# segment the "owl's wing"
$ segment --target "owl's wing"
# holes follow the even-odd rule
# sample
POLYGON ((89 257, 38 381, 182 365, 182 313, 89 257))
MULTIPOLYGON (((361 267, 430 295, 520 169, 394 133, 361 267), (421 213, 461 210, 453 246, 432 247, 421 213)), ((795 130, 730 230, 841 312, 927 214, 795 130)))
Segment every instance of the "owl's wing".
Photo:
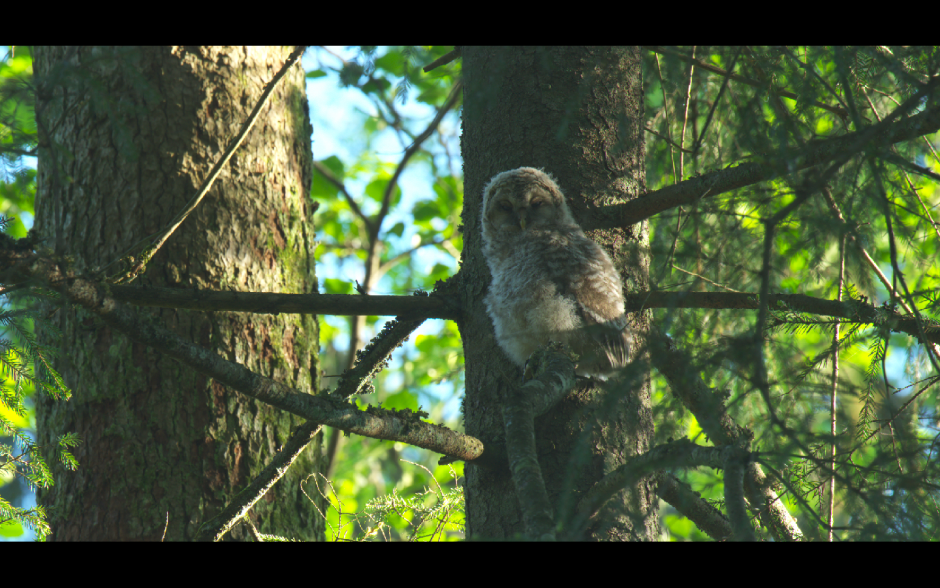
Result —
POLYGON ((599 367, 609 365, 610 369, 626 366, 629 351, 630 335, 626 329, 627 323, 621 282, 618 274, 611 261, 595 243, 591 241, 591 253, 583 271, 572 276, 571 291, 575 298, 586 331, 598 344, 599 352, 607 356, 587 361, 599 367))

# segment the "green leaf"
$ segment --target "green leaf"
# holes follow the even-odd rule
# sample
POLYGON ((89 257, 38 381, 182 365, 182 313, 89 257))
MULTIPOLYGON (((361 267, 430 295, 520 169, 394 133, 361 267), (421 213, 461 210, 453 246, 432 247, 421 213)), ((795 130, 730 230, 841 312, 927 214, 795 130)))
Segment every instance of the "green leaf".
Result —
POLYGON ((400 222, 394 225, 393 227, 388 230, 388 233, 401 237, 404 231, 405 227, 404 223, 400 222))
POLYGON ((324 293, 331 294, 352 294, 354 289, 351 282, 334 278, 327 278, 320 281, 324 288, 324 293))

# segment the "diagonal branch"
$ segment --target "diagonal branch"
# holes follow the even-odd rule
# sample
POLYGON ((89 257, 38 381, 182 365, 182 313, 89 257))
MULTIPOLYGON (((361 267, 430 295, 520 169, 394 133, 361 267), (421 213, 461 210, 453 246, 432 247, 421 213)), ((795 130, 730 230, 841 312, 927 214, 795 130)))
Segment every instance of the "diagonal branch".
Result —
MULTIPOLYGON (((886 145, 908 140, 940 130, 940 106, 934 106, 923 112, 896 122, 889 119, 861 131, 826 140, 810 142, 807 147, 796 154, 792 152, 780 157, 764 156, 762 163, 752 162, 698 176, 646 194, 628 202, 601 208, 604 217, 597 222, 585 219, 583 229, 590 230, 623 227, 636 223, 669 209, 692 203, 706 197, 711 197, 786 174, 835 160, 844 161, 873 144, 886 145)), ((922 96, 918 93, 915 101, 907 100, 895 113, 913 108, 922 96)), ((924 91, 933 90, 940 78, 935 78, 924 91)))
POLYGON ((142 240, 130 248, 122 257, 126 258, 135 252, 140 245, 150 241, 150 245, 142 252, 136 262, 131 258, 131 266, 127 271, 111 278, 111 283, 129 283, 134 280, 144 267, 181 224, 202 201, 225 166, 253 127, 260 113, 279 82, 302 55, 307 46, 298 46, 288 57, 284 64, 274 77, 267 85, 257 103, 226 151, 213 167, 197 193, 186 206, 169 224, 163 231, 142 240))
POLYGON ((733 533, 730 523, 722 513, 672 474, 661 471, 658 476, 657 495, 663 500, 674 507, 679 512, 694 523, 699 529, 716 541, 724 541, 730 539, 733 533))
POLYGON ((220 512, 216 516, 202 524, 197 533, 197 540, 209 540, 218 541, 242 519, 248 512, 285 473, 310 442, 312 441, 323 426, 312 421, 306 421, 293 433, 288 441, 256 478, 244 489, 220 512))
POLYGON ((318 161, 314 161, 313 166, 321 175, 325 179, 336 187, 344 197, 347 203, 354 214, 357 217, 365 224, 367 230, 371 232, 372 228, 372 220, 366 215, 362 211, 347 189, 342 181, 334 175, 331 170, 322 163, 318 161))
POLYGON ((425 319, 404 320, 398 318, 387 323, 383 329, 362 351, 357 354, 355 365, 343 373, 333 394, 338 398, 345 399, 356 394, 362 394, 378 372, 387 366, 391 353, 397 348, 422 324, 425 319))
MULTIPOLYGON (((706 466, 725 470, 725 501, 729 514, 730 524, 735 540, 754 540, 754 534, 747 517, 743 491, 745 468, 750 458, 750 452, 733 444, 722 447, 699 446, 687 439, 683 439, 657 446, 644 453, 630 457, 624 464, 605 476, 590 489, 579 502, 577 518, 573 521, 572 530, 576 531, 584 527, 589 520, 596 515, 607 501, 621 490, 653 472, 661 471, 667 468, 706 466)), ((727 528, 728 521, 723 521, 722 527, 727 528)))

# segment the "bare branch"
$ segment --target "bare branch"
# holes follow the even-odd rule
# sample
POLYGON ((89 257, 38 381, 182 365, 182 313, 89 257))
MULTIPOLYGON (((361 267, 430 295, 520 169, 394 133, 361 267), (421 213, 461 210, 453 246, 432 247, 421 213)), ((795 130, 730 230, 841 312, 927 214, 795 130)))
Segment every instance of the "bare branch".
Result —
MULTIPOLYGON (((268 84, 237 135, 231 141, 227 150, 214 166, 195 195, 187 205, 169 224, 164 230, 157 234, 145 238, 130 248, 121 258, 125 258, 135 252, 140 245, 149 242, 150 246, 145 249, 127 271, 109 279, 113 283, 129 283, 134 280, 143 268, 189 215, 200 203, 211 188, 214 182, 239 146, 253 127, 261 111, 280 81, 291 67, 301 58, 306 46, 298 46, 289 56, 281 68, 268 84)), ((121 260, 116 260, 107 266, 121 260)))
POLYGON ((459 316, 459 308, 457 300, 441 294, 432 294, 428 296, 378 296, 366 295, 296 294, 212 291, 189 289, 159 288, 142 288, 123 286, 111 286, 111 293, 114 299, 134 305, 209 311, 229 311, 265 314, 292 313, 345 316, 398 316, 406 319, 431 318, 456 320, 459 316))
POLYGON ((325 166, 322 162, 314 161, 313 166, 322 176, 325 179, 335 186, 341 192, 350 208, 355 215, 362 220, 366 226, 367 230, 371 231, 371 219, 361 211, 358 205, 349 193, 342 181, 335 177, 330 169, 325 166))
POLYGON ((321 429, 322 425, 306 420, 256 478, 244 489, 220 512, 216 516, 202 524, 197 534, 197 540, 211 540, 218 541, 242 519, 248 512, 284 474, 321 429))
POLYGON ((571 531, 576 532, 583 528, 591 518, 595 516, 609 499, 625 488, 634 484, 643 477, 666 468, 704 466, 721 469, 725 467, 731 453, 737 455, 741 451, 731 445, 724 448, 699 446, 687 439, 683 439, 655 447, 644 453, 629 457, 626 462, 600 480, 584 495, 578 506, 578 514, 572 525, 571 531))
POLYGON ((756 539, 748 518, 744 495, 745 468, 749 457, 749 452, 734 446, 726 446, 722 452, 724 471, 724 493, 725 503, 734 533, 735 540, 742 541, 752 541, 756 539))
POLYGON ((460 55, 460 46, 455 46, 454 49, 443 56, 438 58, 422 68, 426 74, 436 68, 451 62, 458 58, 460 55))
MULTIPOLYGON (((123 286, 110 286, 113 299, 135 305, 208 311, 229 311, 267 314, 292 313, 345 316, 398 316, 401 320, 434 319, 458 320, 461 312, 458 299, 448 294, 433 293, 428 296, 382 296, 229 292, 167 288, 142 288, 123 286)), ((920 337, 916 319, 896 311, 855 300, 843 302, 818 298, 800 294, 770 294, 767 298, 770 310, 793 311, 836 317, 869 324, 885 324, 894 331, 920 337)), ((649 308, 700 308, 754 310, 759 308, 757 294, 725 292, 633 292, 626 296, 626 310, 636 312, 649 308)), ((940 345, 940 327, 926 323, 924 330, 928 341, 940 345)), ((24 279, 24 275, 5 272, 12 282, 24 279)))
POLYGON ((388 322, 380 333, 359 353, 354 366, 344 372, 334 393, 338 397, 344 399, 356 394, 361 394, 377 373, 387 365, 392 352, 401 345, 423 322, 424 318, 412 320, 404 320, 398 319, 388 322))

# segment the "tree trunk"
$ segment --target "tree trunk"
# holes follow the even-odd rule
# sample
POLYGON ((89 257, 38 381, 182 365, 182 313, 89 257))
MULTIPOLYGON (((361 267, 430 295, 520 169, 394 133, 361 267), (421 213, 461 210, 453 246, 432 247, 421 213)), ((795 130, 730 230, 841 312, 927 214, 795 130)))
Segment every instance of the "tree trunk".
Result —
MULTIPOLYGON (((132 245, 162 229, 187 204, 246 119, 263 90, 291 53, 285 48, 54 48, 36 48, 36 71, 42 77, 37 100, 41 145, 35 227, 46 246, 73 258, 77 271, 92 272, 121 257, 132 245)), ((55 470, 56 486, 39 494, 40 503, 51 508, 52 538, 59 540, 160 540, 191 540, 201 522, 214 514, 259 472, 299 422, 296 418, 234 392, 70 308, 60 308, 50 319, 62 330, 61 339, 44 332, 41 340, 60 349, 56 366, 73 392, 70 402, 54 402, 38 393, 39 440, 48 447, 61 432, 76 432, 84 442, 74 451, 81 467, 75 472, 55 470)), ((302 69, 295 66, 280 84, 252 130, 204 200, 153 259, 134 286, 302 293, 316 291, 311 203, 308 198, 311 175, 310 127, 302 69)), ((261 315, 137 309, 189 339, 255 371, 311 393, 318 390, 318 325, 313 315, 261 315)), ((319 468, 320 442, 318 438, 288 473, 248 515, 260 530, 305 539, 322 539, 324 523, 300 489, 299 481, 319 468)), ((240 525, 231 534, 236 539, 246 534, 240 525)), ((104 273, 114 275, 121 267, 113 264, 104 273)))
MULTIPOLYGON (((577 219, 584 225, 598 207, 630 200, 645 192, 642 76, 638 49, 606 48, 463 48, 462 53, 465 84, 462 147, 465 174, 464 247, 461 269, 464 316, 459 325, 465 349, 467 387, 464 408, 466 431, 492 447, 503 439, 503 419, 497 387, 521 383, 521 373, 496 346, 492 324, 482 303, 491 277, 481 253, 480 214, 483 186, 494 174, 522 166, 541 168, 555 175, 577 219)), ((569 520, 583 492, 631 456, 647 450, 653 435, 648 364, 643 347, 650 320, 647 314, 628 316, 634 334, 633 365, 625 371, 625 383, 606 393, 586 381, 551 411, 536 421, 538 456, 548 493, 554 505, 556 523, 569 520)), ((521 535, 523 526, 513 484, 507 472, 468 465, 466 493, 467 535, 476 538, 507 538, 521 535)), ((596 540, 653 540, 659 536, 658 503, 649 478, 615 496, 581 537, 596 540)), ((648 227, 646 222, 628 228, 587 232, 610 253, 628 292, 648 289, 648 227)))

